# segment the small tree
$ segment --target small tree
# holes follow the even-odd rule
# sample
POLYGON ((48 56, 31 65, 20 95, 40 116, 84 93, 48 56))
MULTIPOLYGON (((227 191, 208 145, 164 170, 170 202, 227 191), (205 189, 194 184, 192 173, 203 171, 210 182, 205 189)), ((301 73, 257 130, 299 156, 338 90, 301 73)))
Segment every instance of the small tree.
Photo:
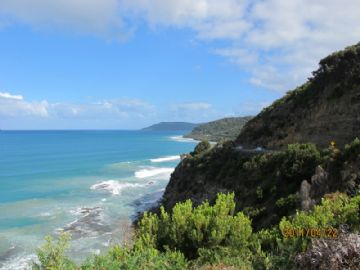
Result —
POLYGON ((65 233, 61 233, 56 243, 51 236, 45 237, 46 242, 37 252, 37 256, 39 260, 40 264, 34 263, 32 268, 35 270, 62 270, 66 269, 69 270, 73 270, 77 269, 75 263, 70 260, 65 254, 69 247, 70 235, 65 233))

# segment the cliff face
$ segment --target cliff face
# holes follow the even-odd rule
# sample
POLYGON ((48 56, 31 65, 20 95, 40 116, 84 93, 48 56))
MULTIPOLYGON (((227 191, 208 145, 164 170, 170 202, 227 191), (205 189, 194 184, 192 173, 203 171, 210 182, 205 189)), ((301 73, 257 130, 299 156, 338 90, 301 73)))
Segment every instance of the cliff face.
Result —
POLYGON ((311 142, 321 147, 328 145, 330 141, 336 141, 337 145, 342 146, 360 135, 360 43, 333 54, 320 61, 320 68, 312 74, 315 76, 306 83, 275 102, 246 124, 236 141, 240 145, 247 147, 255 147, 260 146, 271 149, 285 148, 289 143, 300 142, 311 142))
POLYGON ((360 44, 325 58, 320 63, 320 68, 308 82, 279 100, 248 122, 235 142, 228 142, 216 145, 213 149, 191 155, 182 160, 173 174, 164 194, 162 202, 166 209, 170 210, 177 202, 191 199, 195 205, 205 200, 212 202, 218 192, 234 192, 238 210, 243 211, 252 218, 255 228, 262 228, 278 222, 282 216, 291 214, 298 208, 308 208, 319 200, 325 193, 339 191, 353 194, 360 183, 360 141, 356 141, 353 146, 341 151, 333 146, 329 147, 329 143, 334 140, 339 148, 360 135, 360 44), (262 153, 240 149, 239 144, 250 148, 258 146, 279 150, 262 153), (310 144, 287 144, 298 143, 312 143, 310 144), (323 147, 326 151, 319 151, 323 147))
POLYGON ((213 203, 218 192, 235 192, 236 210, 245 212, 252 220, 255 229, 263 228, 278 223, 283 216, 291 215, 298 209, 308 210, 315 204, 320 202, 321 198, 326 194, 338 191, 346 193, 351 196, 355 195, 360 184, 360 140, 355 140, 351 145, 342 150, 332 146, 320 151, 313 144, 290 144, 286 150, 273 152, 261 153, 239 150, 233 142, 227 142, 223 144, 219 144, 212 149, 188 156, 182 160, 174 172, 163 196, 162 203, 169 212, 176 203, 190 199, 197 205, 206 200, 213 203))
POLYGON ((183 159, 172 174, 171 179, 166 188, 163 198, 163 205, 169 210, 178 202, 191 198, 195 205, 199 204, 205 200, 213 201, 215 199, 218 192, 226 192, 231 191, 238 182, 226 168, 236 164, 241 164, 248 160, 251 155, 240 155, 235 151, 233 149, 233 143, 227 143, 227 146, 216 146, 212 150, 194 157, 190 155, 183 159))

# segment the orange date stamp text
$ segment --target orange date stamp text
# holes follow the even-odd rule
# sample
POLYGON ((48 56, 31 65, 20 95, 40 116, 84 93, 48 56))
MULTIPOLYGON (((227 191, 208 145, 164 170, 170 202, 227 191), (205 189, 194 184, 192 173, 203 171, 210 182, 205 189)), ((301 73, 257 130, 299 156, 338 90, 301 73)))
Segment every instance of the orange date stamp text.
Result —
POLYGON ((284 238, 337 238, 338 236, 338 230, 335 228, 330 228, 332 227, 326 228, 293 228, 289 227, 291 228, 285 228, 282 230, 282 234, 284 238))

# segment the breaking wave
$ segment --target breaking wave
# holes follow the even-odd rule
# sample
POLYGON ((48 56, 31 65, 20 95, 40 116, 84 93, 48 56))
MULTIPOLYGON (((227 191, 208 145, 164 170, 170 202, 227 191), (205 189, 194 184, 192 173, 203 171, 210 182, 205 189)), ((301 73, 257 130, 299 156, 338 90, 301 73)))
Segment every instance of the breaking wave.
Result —
POLYGON ((174 171, 174 168, 162 168, 152 167, 148 167, 135 172, 135 177, 141 179, 148 178, 152 177, 159 176, 163 178, 170 178, 171 173, 174 171))
POLYGON ((149 160, 153 163, 160 163, 164 162, 173 161, 180 160, 180 156, 178 155, 174 156, 170 156, 158 158, 152 159, 149 160))
POLYGON ((93 185, 89 188, 92 190, 104 190, 109 192, 113 194, 114 195, 119 195, 122 191, 122 190, 130 188, 137 188, 146 186, 144 184, 132 183, 123 182, 122 184, 121 182, 114 180, 107 180, 109 181, 104 181, 93 185))

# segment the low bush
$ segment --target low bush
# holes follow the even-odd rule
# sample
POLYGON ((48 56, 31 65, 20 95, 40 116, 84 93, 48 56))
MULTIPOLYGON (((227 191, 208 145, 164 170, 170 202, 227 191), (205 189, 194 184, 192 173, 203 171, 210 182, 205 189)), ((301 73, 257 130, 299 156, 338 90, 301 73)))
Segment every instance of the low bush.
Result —
POLYGON ((199 155, 206 152, 207 151, 211 149, 211 145, 210 144, 207 140, 204 140, 202 141, 195 147, 194 151, 190 153, 193 156, 199 155))
POLYGON ((180 270, 188 268, 188 264, 184 256, 179 252, 174 251, 174 252, 169 251, 161 252, 156 249, 148 247, 139 248, 139 243, 135 248, 131 249, 126 247, 116 246, 112 248, 104 255, 94 256, 86 261, 80 269, 83 270, 116 270, 120 269, 133 270, 143 269, 156 270, 180 270))
POLYGON ((140 222, 138 232, 131 247, 114 246, 103 255, 93 256, 85 261, 82 266, 78 267, 65 255, 68 245, 69 235, 61 234, 59 240, 54 242, 52 238, 47 237, 45 245, 38 250, 39 263, 33 265, 33 269, 56 270, 80 269, 85 270, 115 270, 122 269, 127 270, 148 269, 152 270, 210 269, 293 269, 297 268, 295 256, 308 250, 311 238, 305 235, 289 235, 286 231, 290 229, 326 229, 330 228, 339 229, 343 224, 347 224, 349 231, 357 233, 360 229, 360 195, 351 198, 341 193, 335 193, 325 196, 320 205, 315 206, 313 210, 307 212, 299 211, 293 216, 283 218, 279 224, 271 228, 261 230, 255 233, 252 231, 251 220, 241 212, 235 213, 234 194, 218 194, 216 202, 213 206, 206 202, 194 208, 191 201, 177 203, 170 215, 162 208, 160 215, 146 213, 140 222))
POLYGON ((56 242, 54 242, 53 238, 49 236, 45 237, 45 243, 42 247, 37 250, 37 256, 40 263, 33 263, 33 269, 36 270, 64 270, 64 269, 68 270, 77 269, 76 264, 67 258, 65 254, 69 247, 70 235, 66 234, 67 233, 62 233, 56 242))
POLYGON ((160 216, 153 214, 145 213, 144 217, 140 222, 139 230, 142 241, 147 244, 160 250, 164 250, 168 248, 181 251, 189 258, 193 258, 198 256, 198 250, 202 248, 211 249, 220 246, 227 246, 240 248, 247 247, 252 231, 250 219, 242 213, 233 214, 235 210, 234 194, 219 194, 214 206, 210 206, 208 202, 205 202, 194 209, 191 200, 182 203, 178 203, 173 209, 172 214, 168 214, 162 207, 160 216))

